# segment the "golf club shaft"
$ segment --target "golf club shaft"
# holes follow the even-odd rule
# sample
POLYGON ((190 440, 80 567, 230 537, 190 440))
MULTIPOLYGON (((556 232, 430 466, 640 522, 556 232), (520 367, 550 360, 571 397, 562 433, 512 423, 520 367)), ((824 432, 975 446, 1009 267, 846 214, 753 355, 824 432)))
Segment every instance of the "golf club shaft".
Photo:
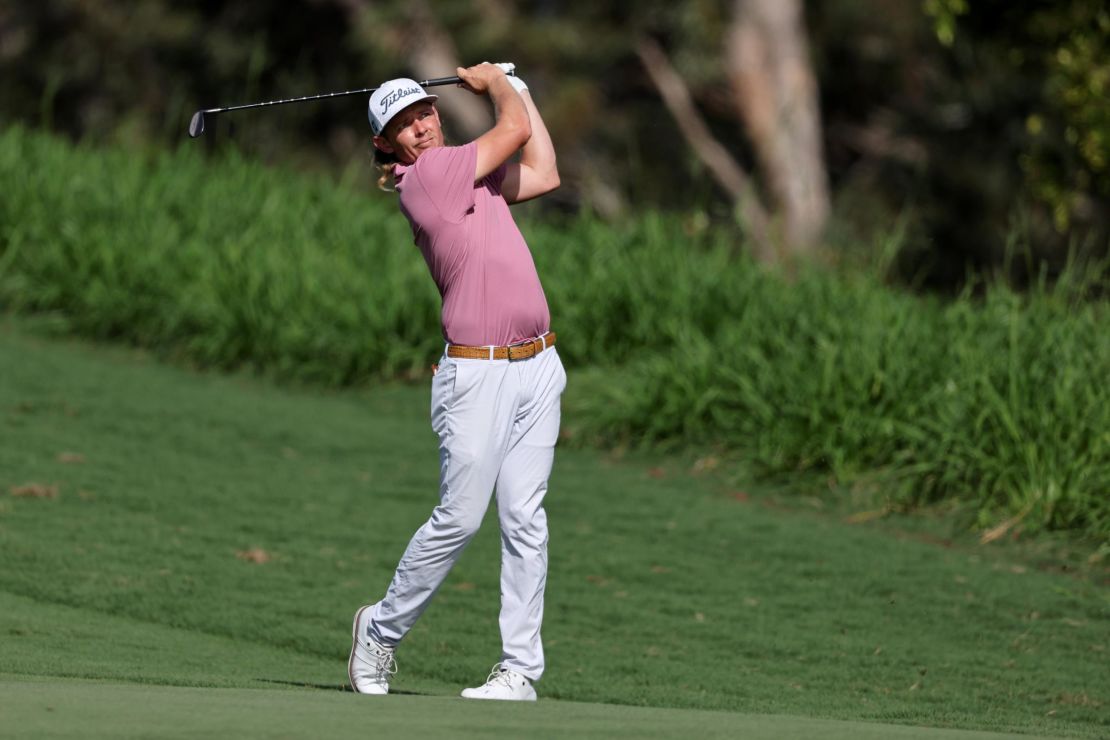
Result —
MULTIPOLYGON (((378 88, 365 88, 360 89, 293 98, 208 109, 200 111, 206 114, 214 114, 239 110, 263 107, 337 97, 371 93, 378 88)), ((456 84, 461 82, 461 78, 454 76, 419 81, 420 85, 424 87, 438 86, 450 84, 456 84)))
MULTIPOLYGON (((365 88, 361 89, 294 98, 199 110, 195 112, 189 124, 188 133, 190 137, 195 138, 202 136, 207 127, 206 122, 207 117, 227 112, 286 104, 321 99, 372 93, 379 88, 365 88)), ((429 87, 460 83, 462 79, 457 76, 451 76, 426 80, 419 82, 422 87, 429 87)))

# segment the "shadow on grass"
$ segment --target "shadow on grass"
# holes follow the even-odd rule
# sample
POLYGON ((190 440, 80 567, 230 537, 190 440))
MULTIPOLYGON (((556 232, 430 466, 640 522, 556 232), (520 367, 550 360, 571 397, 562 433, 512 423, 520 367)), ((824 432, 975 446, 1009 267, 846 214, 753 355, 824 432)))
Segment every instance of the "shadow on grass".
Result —
MULTIPOLYGON (((256 678, 257 681, 274 684, 327 691, 334 691, 342 693, 355 693, 349 684, 323 684, 263 678, 256 678)), ((389 693, 399 695, 428 696, 433 695, 426 692, 401 690, 391 689, 389 693)))

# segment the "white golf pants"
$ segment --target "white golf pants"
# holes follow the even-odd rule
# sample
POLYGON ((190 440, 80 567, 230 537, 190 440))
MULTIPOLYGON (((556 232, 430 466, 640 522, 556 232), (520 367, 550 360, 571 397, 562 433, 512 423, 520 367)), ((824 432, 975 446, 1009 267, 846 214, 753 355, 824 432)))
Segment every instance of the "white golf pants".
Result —
POLYGON ((440 500, 428 521, 415 533, 399 563, 384 598, 373 607, 370 634, 380 645, 396 646, 416 622, 479 527, 495 488, 501 535, 501 596, 500 629, 503 643, 502 664, 535 682, 543 673, 544 659, 540 634, 546 581, 548 530, 543 504, 560 424, 560 400, 567 378, 554 346, 529 359, 520 361, 443 358, 432 381, 431 424, 439 438, 440 500))

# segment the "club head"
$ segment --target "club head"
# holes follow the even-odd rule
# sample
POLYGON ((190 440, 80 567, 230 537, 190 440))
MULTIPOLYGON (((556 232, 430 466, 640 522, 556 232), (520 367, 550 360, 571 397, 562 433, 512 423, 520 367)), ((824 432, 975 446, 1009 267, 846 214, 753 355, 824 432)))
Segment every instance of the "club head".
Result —
POLYGON ((202 110, 198 110, 193 116, 190 122, 188 130, 189 136, 193 138, 197 138, 203 134, 205 130, 205 112, 202 110))

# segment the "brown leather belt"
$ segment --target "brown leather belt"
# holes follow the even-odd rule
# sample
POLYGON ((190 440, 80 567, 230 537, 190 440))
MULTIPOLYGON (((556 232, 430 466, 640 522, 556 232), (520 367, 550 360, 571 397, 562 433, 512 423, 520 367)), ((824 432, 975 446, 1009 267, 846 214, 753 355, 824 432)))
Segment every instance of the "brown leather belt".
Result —
POLYGON ((556 336, 554 332, 549 332, 536 339, 508 346, 477 346, 447 345, 447 356, 452 358, 519 361, 531 358, 555 344, 556 336))

